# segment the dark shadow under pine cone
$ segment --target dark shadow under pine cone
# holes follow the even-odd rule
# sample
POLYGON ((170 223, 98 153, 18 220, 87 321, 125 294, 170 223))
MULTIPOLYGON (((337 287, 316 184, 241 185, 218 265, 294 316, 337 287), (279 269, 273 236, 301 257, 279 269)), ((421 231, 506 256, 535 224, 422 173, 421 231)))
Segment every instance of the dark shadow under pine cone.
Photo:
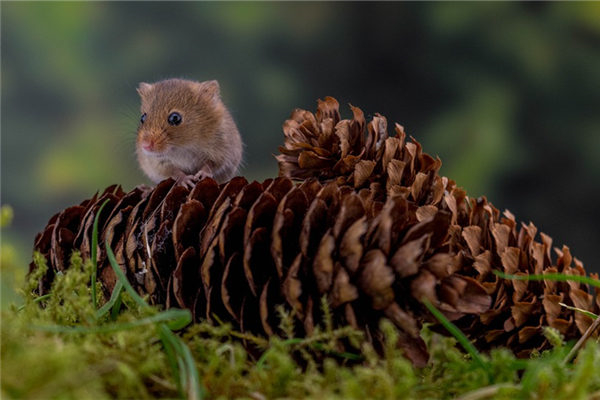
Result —
MULTIPOLYGON (((127 194, 117 185, 54 216, 36 239, 34 248, 45 256, 51 268, 39 284, 40 295, 49 290, 54 274, 67 268, 69 255, 75 248, 90 258, 92 225, 101 203, 109 200, 99 219, 101 244, 108 240, 130 282, 140 294, 148 294, 150 303, 190 309, 196 320, 218 317, 243 332, 267 336, 279 333, 276 305, 282 305, 294 315, 297 335, 310 334, 322 319, 320 301, 326 297, 337 325, 349 325, 365 330, 368 341, 380 342, 379 323, 382 318, 390 319, 401 331, 399 345, 416 365, 424 365, 428 355, 419 332, 424 321, 435 322, 420 301, 425 296, 484 350, 494 346, 507 346, 520 356, 550 346, 542 334, 542 326, 556 327, 567 339, 579 337, 593 321, 558 304, 563 303, 599 314, 600 296, 581 283, 569 282, 502 280, 492 273, 494 269, 513 274, 565 273, 585 276, 583 266, 564 246, 552 255, 552 239, 542 232, 538 241, 534 224, 518 224, 510 212, 501 213, 484 198, 472 199, 451 180, 438 174, 442 161, 422 152, 421 146, 415 139, 407 140, 402 126, 395 124, 395 136, 388 135, 386 118, 378 114, 367 124, 361 110, 352 106, 353 119, 341 120, 337 100, 329 98, 319 102, 317 113, 296 109, 284 126, 285 142, 278 157, 281 177, 258 183, 239 177, 219 186, 211 178, 200 181, 191 191, 167 179, 148 192, 137 188, 127 194)), ((99 277, 108 295, 117 281, 101 245, 98 250, 99 277)))

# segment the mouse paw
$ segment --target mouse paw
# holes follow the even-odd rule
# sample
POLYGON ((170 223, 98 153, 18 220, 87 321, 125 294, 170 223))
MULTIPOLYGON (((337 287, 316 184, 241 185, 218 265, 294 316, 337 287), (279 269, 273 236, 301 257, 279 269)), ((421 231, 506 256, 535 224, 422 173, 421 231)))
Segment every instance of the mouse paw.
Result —
POLYGON ((201 180, 207 178, 213 178, 213 174, 209 171, 203 168, 194 175, 194 178, 198 180, 201 180))
POLYGON ((180 175, 176 180, 176 184, 183 186, 189 190, 193 189, 198 180, 194 175, 180 175))

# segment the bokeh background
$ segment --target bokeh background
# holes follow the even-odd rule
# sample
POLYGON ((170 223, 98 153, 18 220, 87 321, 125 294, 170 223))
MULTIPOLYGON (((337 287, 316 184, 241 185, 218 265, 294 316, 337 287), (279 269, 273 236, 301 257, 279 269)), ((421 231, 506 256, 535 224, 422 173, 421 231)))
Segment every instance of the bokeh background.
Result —
POLYGON ((33 237, 56 211, 76 203, 112 183, 121 183, 126 190, 148 181, 138 169, 134 155, 135 132, 139 119, 137 83, 171 77, 220 80, 223 98, 230 108, 246 142, 245 166, 241 172, 251 180, 275 176, 278 168, 272 155, 282 141, 281 125, 295 106, 313 110, 317 99, 331 94, 338 99, 349 117, 348 102, 361 107, 368 116, 378 112, 401 124, 424 145, 424 150, 443 159, 442 173, 454 179, 473 196, 485 195, 501 210, 509 208, 521 221, 532 221, 559 244, 566 243, 591 271, 600 271, 600 110, 600 3, 285 3, 1 2, 1 202, 15 209, 11 227, 2 229, 2 270, 13 264, 24 270, 30 259, 33 237))

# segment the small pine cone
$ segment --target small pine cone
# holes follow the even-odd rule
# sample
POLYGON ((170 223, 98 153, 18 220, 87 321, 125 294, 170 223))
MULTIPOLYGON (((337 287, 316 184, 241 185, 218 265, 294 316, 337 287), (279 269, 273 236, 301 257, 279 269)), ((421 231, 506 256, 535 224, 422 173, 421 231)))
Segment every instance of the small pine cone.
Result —
MULTIPOLYGON (((322 181, 327 180, 334 180, 339 184, 348 184, 357 189, 368 186, 374 182, 380 183, 388 190, 406 190, 414 185, 413 200, 419 201, 423 184, 435 177, 441 165, 440 160, 422 152, 421 145, 413 138, 407 144, 404 129, 399 123, 395 125, 396 137, 388 137, 386 118, 378 113, 367 125, 363 113, 359 108, 352 106, 353 120, 340 120, 339 104, 333 97, 326 97, 325 101, 319 100, 316 114, 303 110, 296 109, 284 124, 285 144, 279 148, 281 154, 276 157, 279 165, 280 175, 295 179, 305 179, 309 177, 315 177, 322 181)), ((441 196, 442 192, 433 194, 441 196)))
MULTIPOLYGON (((419 142, 405 143, 406 136, 402 127, 396 123, 396 137, 387 137, 385 118, 377 114, 368 125, 368 131, 364 132, 365 123, 363 112, 352 106, 353 120, 340 120, 337 100, 330 98, 318 102, 318 112, 314 115, 308 111, 296 110, 284 125, 285 144, 279 157, 280 174, 292 178, 314 176, 323 181, 334 180, 339 184, 347 184, 356 188, 373 183, 385 185, 387 196, 401 196, 418 208, 417 213, 421 218, 430 217, 443 210, 451 213, 451 220, 447 236, 436 250, 439 262, 426 264, 421 259, 413 268, 424 269, 412 282, 413 296, 418 291, 432 299, 437 295, 457 297, 447 284, 441 292, 435 288, 440 278, 439 269, 451 270, 474 279, 483 286, 492 299, 491 307, 478 317, 457 315, 442 303, 436 303, 451 319, 456 320, 466 333, 476 339, 480 349, 500 345, 508 346, 524 357, 534 349, 545 349, 550 345, 542 334, 542 326, 550 326, 559 330, 567 338, 574 338, 586 331, 592 322, 590 317, 561 306, 560 302, 599 314, 600 300, 598 288, 593 296, 586 285, 574 282, 504 280, 493 274, 493 269, 512 274, 523 275, 559 272, 576 275, 586 275, 582 262, 571 257, 568 247, 555 248, 558 258, 553 262, 551 254, 552 239, 544 233, 540 234, 541 242, 534 240, 538 229, 532 224, 518 226, 514 216, 507 210, 502 217, 498 210, 484 198, 471 199, 449 179, 438 175, 441 161, 423 153, 419 142), (304 161, 315 159, 314 155, 327 155, 328 163, 322 166, 304 161), (355 169, 339 167, 353 165, 355 169)), ((466 300, 474 305, 479 299, 466 300)), ((399 258, 406 262, 405 256, 399 258)))
MULTIPOLYGON (((437 174, 442 162, 422 152, 419 142, 406 143, 404 131, 396 124, 396 137, 387 136, 385 117, 377 115, 367 126, 362 112, 355 106, 353 120, 340 120, 337 101, 327 97, 315 115, 297 109, 283 127, 287 139, 279 159, 281 178, 249 183, 241 176, 221 185, 208 178, 198 182, 191 191, 168 179, 147 191, 137 188, 126 194, 116 185, 80 204, 55 215, 36 239, 35 248, 45 256, 51 268, 40 282, 39 293, 48 292, 54 273, 66 269, 69 254, 76 248, 90 258, 92 224, 101 204, 109 199, 99 218, 100 244, 108 240, 123 271, 139 294, 148 295, 150 303, 190 309, 196 320, 229 320, 239 331, 266 336, 281 333, 275 309, 280 304, 293 315, 297 335, 310 334, 323 319, 320 301, 327 298, 336 325, 350 325, 365 331, 367 339, 379 347, 382 339, 378 329, 381 318, 390 319, 400 330, 399 345, 416 365, 424 365, 428 356, 419 332, 424 321, 435 322, 420 302, 426 296, 483 349, 504 344, 520 355, 549 346, 541 333, 541 325, 554 326, 569 339, 582 334, 592 321, 588 317, 561 307, 560 302, 598 313, 599 301, 587 292, 585 284, 513 281, 496 278, 493 269, 518 274, 560 272, 585 275, 582 265, 563 247, 555 264, 550 255, 551 239, 542 233, 542 243, 535 242, 536 229, 531 223, 518 229, 514 217, 506 211, 504 217, 484 198, 472 200, 450 180, 437 174)), ((99 277, 108 295, 117 281, 101 244, 98 250, 99 277)))

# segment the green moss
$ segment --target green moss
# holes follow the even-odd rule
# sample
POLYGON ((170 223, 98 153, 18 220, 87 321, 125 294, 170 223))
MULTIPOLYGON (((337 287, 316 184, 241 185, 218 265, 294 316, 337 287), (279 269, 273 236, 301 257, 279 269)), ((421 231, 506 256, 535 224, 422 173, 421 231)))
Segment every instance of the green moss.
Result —
MULTIPOLYGON (((349 328, 332 329, 327 306, 323 303, 325 320, 312 337, 295 339, 289 315, 280 310, 281 326, 287 337, 267 341, 245 336, 267 350, 257 361, 242 346, 239 333, 226 324, 212 325, 206 322, 189 326, 179 334, 194 358, 201 384, 209 398, 377 399, 437 399, 457 397, 483 388, 495 398, 582 399, 600 395, 600 344, 592 341, 580 351, 574 362, 563 366, 563 361, 572 344, 565 344, 551 332, 556 348, 528 360, 519 360, 507 349, 498 349, 483 357, 485 369, 458 348, 455 339, 434 334, 425 327, 422 333, 431 353, 430 363, 425 369, 415 369, 396 346, 398 333, 391 323, 385 322, 380 326, 386 337, 384 356, 380 356, 362 338, 362 334, 349 328), (340 337, 355 345, 356 349, 346 354, 337 352, 335 342, 340 337)), ((141 306, 123 292, 123 306, 113 322, 109 312, 97 320, 89 288, 91 264, 75 253, 67 272, 56 276, 50 295, 39 302, 33 293, 38 279, 47 270, 42 256, 33 257, 37 267, 23 289, 24 307, 12 307, 2 313, 2 365, 1 376, 2 398, 58 398, 71 399, 93 398, 176 398, 181 396, 158 330, 159 323, 125 328, 126 324, 156 315, 161 310, 141 306), (123 327, 111 333, 54 332, 43 329, 51 326, 93 328, 110 326, 123 327)))

